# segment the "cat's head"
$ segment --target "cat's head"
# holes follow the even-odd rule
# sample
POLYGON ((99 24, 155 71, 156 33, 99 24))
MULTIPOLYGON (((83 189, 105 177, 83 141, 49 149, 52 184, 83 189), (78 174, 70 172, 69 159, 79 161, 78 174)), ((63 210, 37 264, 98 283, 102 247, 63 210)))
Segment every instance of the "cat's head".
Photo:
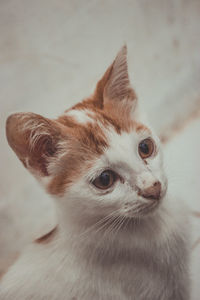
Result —
POLYGON ((108 215, 114 212, 121 216, 130 217, 144 216, 153 211, 161 201, 166 192, 167 182, 163 171, 162 160, 162 152, 159 140, 150 128, 140 120, 137 104, 137 97, 130 84, 127 66, 127 49, 123 47, 112 64, 98 83, 93 95, 68 110, 57 119, 51 120, 33 113, 19 113, 11 115, 6 122, 7 138, 10 145, 24 165, 45 187, 48 192, 66 205, 64 209, 75 210, 81 214, 92 215, 108 215))

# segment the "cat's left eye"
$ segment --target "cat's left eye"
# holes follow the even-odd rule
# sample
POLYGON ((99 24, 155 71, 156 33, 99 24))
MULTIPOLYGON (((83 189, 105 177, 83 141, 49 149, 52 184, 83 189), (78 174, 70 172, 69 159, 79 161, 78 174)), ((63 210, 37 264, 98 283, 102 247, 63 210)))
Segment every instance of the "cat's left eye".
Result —
POLYGON ((148 138, 143 140, 139 143, 138 150, 138 151, 142 159, 145 159, 149 157, 153 154, 155 147, 155 145, 152 139, 150 138, 148 138))
POLYGON ((115 182, 117 178, 116 172, 115 174, 114 172, 110 170, 105 170, 107 171, 102 172, 92 183, 94 186, 100 189, 107 189, 111 187, 115 182))

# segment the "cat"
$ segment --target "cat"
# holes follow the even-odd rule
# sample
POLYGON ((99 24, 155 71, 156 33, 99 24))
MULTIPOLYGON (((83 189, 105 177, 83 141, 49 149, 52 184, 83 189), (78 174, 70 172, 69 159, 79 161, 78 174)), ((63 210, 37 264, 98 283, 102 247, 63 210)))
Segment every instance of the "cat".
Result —
POLYGON ((8 143, 26 168, 33 174, 55 200, 58 222, 58 226, 45 236, 40 238, 27 247, 21 256, 2 278, 0 286, 0 300, 7 300, 73 300, 185 300, 189 300, 189 227, 187 219, 187 212, 179 199, 174 199, 170 194, 164 169, 162 149, 159 139, 143 119, 138 107, 138 99, 129 81, 127 58, 127 49, 124 45, 97 85, 93 95, 74 106, 56 119, 49 119, 33 113, 17 113, 8 117, 6 127, 8 143))

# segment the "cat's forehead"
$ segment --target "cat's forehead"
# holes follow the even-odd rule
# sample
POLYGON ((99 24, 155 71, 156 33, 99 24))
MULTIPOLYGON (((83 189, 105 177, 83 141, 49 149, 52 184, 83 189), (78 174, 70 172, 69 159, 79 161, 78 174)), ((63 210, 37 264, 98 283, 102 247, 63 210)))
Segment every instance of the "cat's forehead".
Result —
POLYGON ((75 137, 82 143, 86 142, 92 145, 95 139, 96 146, 96 150, 100 153, 102 153, 102 149, 109 147, 111 134, 113 132, 120 136, 123 132, 128 133, 135 132, 136 134, 140 134, 140 132, 150 132, 149 128, 140 122, 133 119, 122 109, 99 109, 90 105, 90 102, 85 101, 81 105, 77 105, 71 109, 68 110, 57 120, 71 130, 72 135, 75 137))

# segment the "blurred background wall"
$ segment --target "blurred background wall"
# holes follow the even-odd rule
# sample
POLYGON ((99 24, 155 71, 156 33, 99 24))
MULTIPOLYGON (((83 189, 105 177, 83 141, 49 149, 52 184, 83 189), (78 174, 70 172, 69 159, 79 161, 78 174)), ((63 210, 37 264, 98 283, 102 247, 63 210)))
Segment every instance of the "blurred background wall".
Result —
MULTIPOLYGON (((200 122, 198 117, 200 106, 200 0, 120 0, 87 0, 83 1, 73 0, 0 0, 0 7, 0 199, 0 273, 3 272, 28 242, 46 232, 56 223, 52 201, 23 167, 7 144, 5 136, 5 120, 10 113, 18 111, 30 111, 50 117, 55 117, 76 102, 89 95, 93 90, 97 81, 111 62, 122 45, 126 42, 128 47, 130 77, 139 97, 142 109, 146 111, 155 128, 165 143, 166 168, 169 173, 172 191, 187 201, 191 210, 200 211, 200 166, 199 162, 200 144, 200 122)), ((192 269, 193 275, 193 299, 199 299, 200 265, 200 247, 196 252, 192 269)), ((193 239, 199 239, 198 217, 194 222, 193 239)))

